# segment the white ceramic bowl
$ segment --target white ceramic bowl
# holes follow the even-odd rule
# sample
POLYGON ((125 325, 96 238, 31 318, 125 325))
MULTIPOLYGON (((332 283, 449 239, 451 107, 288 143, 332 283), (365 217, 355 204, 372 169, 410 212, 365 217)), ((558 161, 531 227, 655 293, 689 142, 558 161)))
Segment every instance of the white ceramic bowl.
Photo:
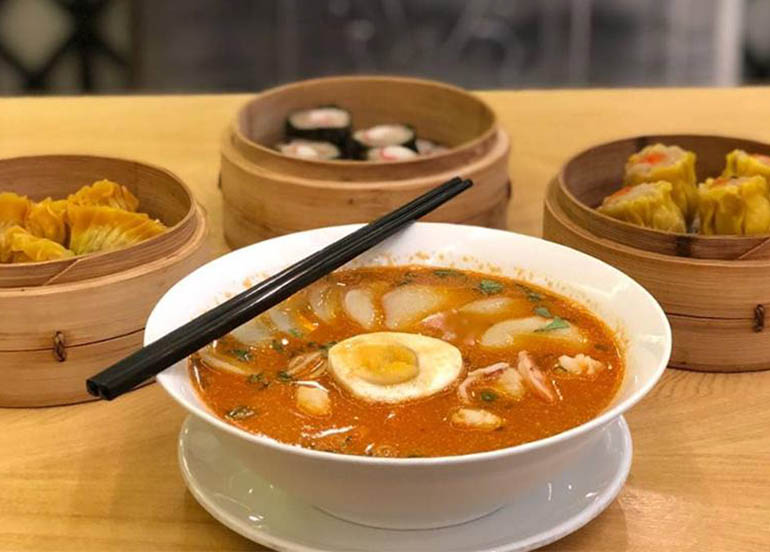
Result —
MULTIPOLYGON (((567 463, 579 459, 582 448, 597 440, 606 426, 641 399, 659 379, 667 363, 671 348, 671 331, 663 311, 650 294, 620 271, 587 255, 547 241, 503 231, 451 224, 417 223, 356 260, 351 266, 382 264, 412 264, 456 267, 486 271, 500 270, 503 274, 535 283, 583 303, 619 333, 626 349, 626 372, 620 390, 606 411, 587 423, 545 439, 505 449, 460 456, 410 459, 393 459, 352 456, 308 450, 242 431, 213 415, 195 393, 188 376, 186 362, 179 362, 156 378, 165 390, 192 414, 209 424, 222 446, 260 476, 335 516, 363 524, 392 528, 425 528, 445 526, 477 518, 513 501, 525 489, 548 480, 567 463)), ((145 343, 153 341, 243 288, 245 279, 270 275, 359 227, 352 225, 319 229, 275 238, 232 252, 200 268, 171 288, 153 310, 146 326, 145 343)))

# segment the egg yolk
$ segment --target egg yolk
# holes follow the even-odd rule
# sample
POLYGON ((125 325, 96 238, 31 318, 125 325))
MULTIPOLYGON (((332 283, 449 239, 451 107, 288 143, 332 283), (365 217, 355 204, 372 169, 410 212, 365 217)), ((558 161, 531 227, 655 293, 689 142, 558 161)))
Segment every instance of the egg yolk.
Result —
POLYGON ((352 361, 355 366, 358 377, 370 383, 378 385, 390 385, 402 383, 415 378, 419 372, 418 358, 415 352, 405 346, 394 344, 375 344, 360 344, 350 351, 352 361))

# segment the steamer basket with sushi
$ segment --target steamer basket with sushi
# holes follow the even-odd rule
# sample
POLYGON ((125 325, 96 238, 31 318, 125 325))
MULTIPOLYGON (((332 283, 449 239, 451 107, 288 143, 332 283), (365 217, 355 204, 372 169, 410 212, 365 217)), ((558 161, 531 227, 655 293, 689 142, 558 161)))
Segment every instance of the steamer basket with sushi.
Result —
POLYGON ((510 188, 508 173, 509 142, 493 111, 474 95, 450 85, 417 79, 397 77, 335 77, 300 82, 265 91, 246 104, 224 134, 221 150, 221 189, 223 197, 225 239, 233 247, 240 247, 276 235, 324 226, 371 220, 458 174, 473 179, 476 184, 462 200, 443 207, 427 217, 431 220, 472 224, 500 228, 505 226, 510 188))
POLYGON ((4 315, 0 319, 0 406, 39 406, 91 400, 82 383, 85 378, 141 347, 145 320, 158 298, 178 280, 205 261, 206 217, 183 182, 163 169, 128 160, 76 155, 51 155, 0 160, 0 309, 4 315))
POLYGON ((737 371, 770 369, 770 333, 766 328, 766 309, 770 304, 770 144, 738 138, 702 135, 639 136, 596 146, 570 158, 549 187, 545 204, 543 231, 545 237, 586 252, 620 268, 643 284, 656 298, 667 313, 675 335, 671 366, 708 371, 737 371))

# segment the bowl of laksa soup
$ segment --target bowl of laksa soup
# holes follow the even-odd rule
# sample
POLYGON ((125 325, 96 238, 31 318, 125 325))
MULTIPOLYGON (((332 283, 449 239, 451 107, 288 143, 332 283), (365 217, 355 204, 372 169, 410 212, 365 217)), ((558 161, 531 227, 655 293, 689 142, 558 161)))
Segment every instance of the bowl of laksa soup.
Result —
MULTIPOLYGON (((453 224, 418 223, 160 374, 157 380, 174 399, 209 425, 213 437, 247 469, 330 514, 366 525, 394 528, 431 528, 460 523, 492 512, 581 458, 581 452, 598 440, 609 424, 646 394, 661 375, 671 353, 670 327, 660 307, 642 287, 614 268, 584 254, 553 243, 508 232, 453 224)), ((272 239, 232 252, 193 272, 162 297, 148 321, 144 340, 149 343, 238 292, 357 229, 355 225, 319 229, 272 239)))

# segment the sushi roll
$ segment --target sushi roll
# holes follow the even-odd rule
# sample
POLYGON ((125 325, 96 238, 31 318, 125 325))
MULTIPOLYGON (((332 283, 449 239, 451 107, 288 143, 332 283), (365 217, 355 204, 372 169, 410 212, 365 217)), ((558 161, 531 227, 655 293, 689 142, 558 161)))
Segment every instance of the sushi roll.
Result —
POLYGON ((750 154, 742 150, 735 149, 726 156, 726 166, 722 176, 727 177, 751 176, 758 175, 764 176, 766 179, 770 179, 770 156, 759 154, 750 154))
POLYGON ((401 146, 396 145, 392 146, 378 147, 372 148, 367 151, 367 160, 372 161, 398 161, 416 158, 418 155, 414 150, 401 146))
POLYGON ((333 143, 321 141, 314 141, 299 139, 294 139, 287 142, 278 144, 275 149, 286 155, 307 159, 324 160, 340 159, 341 155, 341 149, 333 143))
POLYGON ((768 183, 762 175, 743 177, 708 179, 698 187, 698 217, 700 221, 700 233, 707 235, 721 234, 736 235, 748 235, 770 233, 770 199, 768 199, 768 183))
POLYGON ((613 218, 641 226, 654 229, 682 233, 686 231, 685 219, 681 211, 674 201, 671 194, 672 186, 670 182, 660 181, 652 183, 644 183, 633 186, 627 186, 604 198, 602 205, 598 207, 598 211, 613 218))
POLYGON ((285 134, 289 138, 296 138, 314 141, 330 142, 341 148, 346 144, 349 139, 351 130, 351 116, 348 111, 334 106, 329 106, 297 111, 289 115, 286 122, 285 134))
POLYGON ((368 159, 367 152, 373 148, 384 148, 390 146, 400 146, 411 150, 417 153, 416 140, 416 136, 414 130, 409 126, 401 124, 382 124, 354 132, 350 142, 350 157, 358 159, 368 159))
POLYGON ((418 138, 416 141, 416 146, 417 152, 421 155, 432 155, 448 151, 448 148, 444 146, 431 141, 430 140, 418 138))
POLYGON ((648 182, 668 181, 672 186, 671 196, 684 215, 687 222, 691 224, 697 209, 697 191, 695 169, 696 157, 694 153, 685 150, 677 146, 668 146, 661 144, 656 144, 646 147, 639 152, 631 155, 626 164, 624 184, 630 186, 648 182))

